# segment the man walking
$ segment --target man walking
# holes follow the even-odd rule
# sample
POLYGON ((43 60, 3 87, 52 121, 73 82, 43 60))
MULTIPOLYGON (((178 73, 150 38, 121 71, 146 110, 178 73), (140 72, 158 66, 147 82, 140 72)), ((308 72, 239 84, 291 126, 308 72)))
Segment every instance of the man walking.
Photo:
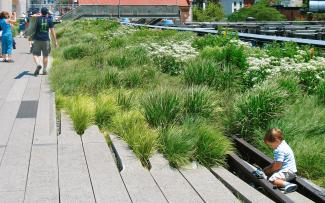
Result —
POLYGON ((50 53, 51 49, 49 31, 51 34, 51 39, 54 41, 55 47, 58 47, 55 30, 54 29, 54 25, 52 19, 48 17, 48 10, 45 6, 41 10, 41 16, 38 16, 36 20, 36 28, 35 33, 33 36, 33 46, 32 51, 34 60, 37 66, 34 75, 38 75, 43 66, 43 74, 46 75, 47 73, 48 57, 50 53), (41 64, 41 54, 43 57, 43 64, 41 64))

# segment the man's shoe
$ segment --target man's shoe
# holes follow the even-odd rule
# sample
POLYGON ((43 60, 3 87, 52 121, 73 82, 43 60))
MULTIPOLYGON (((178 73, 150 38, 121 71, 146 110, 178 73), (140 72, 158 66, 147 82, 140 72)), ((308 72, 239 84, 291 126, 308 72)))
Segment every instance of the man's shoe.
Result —
POLYGON ((284 193, 290 193, 296 191, 297 187, 297 185, 292 183, 289 184, 283 188, 280 189, 284 191, 284 193))
POLYGON ((47 75, 47 71, 46 68, 43 68, 43 75, 47 75))
POLYGON ((36 68, 35 73, 34 71, 34 75, 39 75, 39 71, 41 70, 42 66, 40 65, 39 64, 36 68))

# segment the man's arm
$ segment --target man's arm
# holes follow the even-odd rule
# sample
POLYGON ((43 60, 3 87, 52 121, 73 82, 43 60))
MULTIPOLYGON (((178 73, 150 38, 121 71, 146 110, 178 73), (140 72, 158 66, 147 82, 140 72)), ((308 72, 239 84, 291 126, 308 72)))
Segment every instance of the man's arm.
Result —
POLYGON ((56 33, 54 28, 50 28, 51 35, 51 39, 54 41, 55 47, 58 47, 58 41, 57 43, 56 33))

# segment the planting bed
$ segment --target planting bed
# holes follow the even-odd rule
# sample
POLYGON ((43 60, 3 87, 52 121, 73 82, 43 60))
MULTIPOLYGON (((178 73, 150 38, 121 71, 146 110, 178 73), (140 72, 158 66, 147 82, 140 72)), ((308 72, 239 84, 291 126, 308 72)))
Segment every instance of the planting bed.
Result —
POLYGON ((272 151, 266 148, 263 142, 264 132, 271 127, 277 127, 283 130, 285 139, 294 150, 298 167, 299 174, 314 181, 321 186, 325 186, 325 77, 325 58, 318 56, 318 50, 308 47, 298 47, 295 43, 271 44, 262 49, 253 47, 236 39, 236 36, 210 36, 198 37, 191 33, 184 32, 152 30, 122 26, 115 22, 103 20, 85 21, 64 22, 57 28, 60 48, 53 50, 53 67, 50 72, 51 85, 56 92, 57 107, 66 110, 72 119, 75 130, 80 135, 92 124, 97 124, 103 132, 115 133, 125 141, 145 166, 150 168, 150 157, 158 150, 169 162, 172 167, 180 167, 194 161, 208 167, 225 164, 227 154, 235 151, 230 136, 241 137, 270 156, 272 151))

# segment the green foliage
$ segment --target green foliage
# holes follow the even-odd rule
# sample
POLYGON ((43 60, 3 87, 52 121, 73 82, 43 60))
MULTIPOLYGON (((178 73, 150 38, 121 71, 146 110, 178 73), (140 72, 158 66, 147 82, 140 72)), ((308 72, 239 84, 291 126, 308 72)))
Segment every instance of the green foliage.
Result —
POLYGON ((88 47, 82 44, 78 44, 76 45, 72 45, 68 47, 63 50, 63 54, 64 58, 69 60, 72 59, 80 59, 88 55, 89 54, 88 47))
POLYGON ((183 67, 182 65, 183 63, 179 61, 174 57, 173 56, 161 55, 163 56, 159 56, 155 57, 154 62, 154 64, 162 71, 160 72, 166 73, 170 75, 179 75, 182 71, 183 67))
POLYGON ((94 104, 92 99, 84 95, 79 95, 74 97, 73 97, 68 101, 67 106, 68 108, 66 109, 68 112, 73 122, 73 125, 76 132, 80 135, 82 135, 87 128, 92 124, 94 120, 94 115, 93 117, 94 111, 94 104))
POLYGON ((195 148, 195 142, 192 137, 188 135, 188 132, 181 128, 173 127, 174 128, 170 128, 167 132, 162 133, 160 140, 161 140, 161 151, 162 153, 168 160, 171 166, 175 167, 179 167, 184 165, 188 163, 193 156, 195 148))
POLYGON ((122 91, 121 88, 118 92, 117 97, 117 102, 120 107, 124 110, 130 110, 130 109, 132 106, 132 100, 134 99, 132 94, 129 92, 122 91))
POLYGON ((261 0, 249 8, 243 8, 241 9, 237 12, 235 12, 229 16, 228 15, 228 20, 231 21, 245 21, 247 17, 253 17, 258 21, 280 21, 285 19, 285 18, 279 11, 274 8, 268 6, 268 4, 267 0, 261 0))
POLYGON ((169 125, 176 121, 179 112, 181 108, 181 100, 179 96, 177 91, 173 90, 170 90, 166 88, 162 88, 148 93, 144 98, 141 103, 144 110, 144 115, 147 121, 151 126, 156 127, 160 127, 165 128, 169 125))
POLYGON ((232 113, 231 117, 227 120, 226 124, 229 134, 234 135, 240 136, 244 138, 248 141, 252 142, 256 141, 256 137, 254 135, 254 131, 260 128, 264 128, 268 125, 271 120, 277 118, 283 109, 289 96, 289 94, 284 90, 278 87, 277 84, 266 82, 258 86, 243 95, 235 101, 233 109, 231 109, 232 113))
POLYGON ((193 41, 192 46, 201 50, 206 47, 208 46, 211 47, 222 47, 226 45, 231 41, 229 40, 236 38, 236 36, 230 35, 215 35, 207 34, 209 35, 205 35, 199 38, 197 38, 193 41))
POLYGON ((272 42, 274 43, 267 44, 265 47, 267 54, 274 57, 279 58, 287 57, 292 58, 296 55, 297 55, 298 50, 298 46, 297 43, 293 42, 286 42, 282 44, 277 42, 272 42))
POLYGON ((223 19, 224 15, 223 9, 221 5, 218 3, 208 3, 206 10, 203 10, 197 7, 194 7, 193 10, 193 19, 200 22, 207 21, 211 22, 214 21, 219 21, 223 19))
POLYGON ((198 137, 197 144, 196 142, 195 158, 199 163, 207 167, 211 167, 217 165, 225 165, 226 163, 226 155, 230 153, 233 149, 232 145, 230 140, 224 136, 220 130, 215 129, 208 125, 200 124, 202 125, 195 129, 195 133, 198 137))
POLYGON ((135 68, 131 68, 131 69, 126 70, 121 74, 122 82, 122 83, 125 87, 130 88, 136 87, 141 85, 143 81, 142 71, 139 69, 135 68))
POLYGON ((149 128, 144 118, 140 112, 134 111, 126 112, 116 114, 113 118, 112 129, 122 138, 126 141, 129 146, 140 160, 144 166, 149 166, 149 157, 155 152, 157 145, 157 133, 149 128))
POLYGON ((195 117, 199 116, 200 117, 209 118, 213 117, 214 103, 214 99, 212 95, 213 93, 207 87, 197 86, 193 86, 188 89, 185 92, 184 105, 184 109, 186 114, 191 117, 195 117))
POLYGON ((325 104, 325 83, 324 81, 320 83, 317 88, 317 95, 320 101, 324 104, 325 104))
POLYGON ((101 128, 106 128, 107 130, 110 126, 112 122, 112 118, 118 111, 118 109, 114 98, 111 97, 104 94, 101 94, 97 96, 95 106, 95 121, 97 125, 101 128))

